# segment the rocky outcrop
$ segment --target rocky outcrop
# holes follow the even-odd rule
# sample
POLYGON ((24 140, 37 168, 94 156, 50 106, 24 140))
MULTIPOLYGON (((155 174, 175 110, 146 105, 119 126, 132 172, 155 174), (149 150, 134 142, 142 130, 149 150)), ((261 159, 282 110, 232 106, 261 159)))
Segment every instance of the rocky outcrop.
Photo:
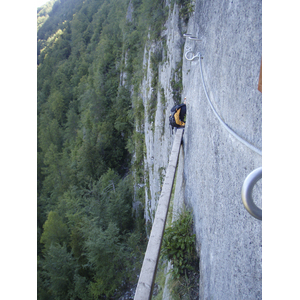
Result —
POLYGON ((164 46, 162 41, 149 43, 147 45, 144 52, 144 66, 146 73, 141 88, 142 96, 145 109, 145 123, 144 127, 145 135, 146 154, 145 159, 145 170, 147 186, 145 204, 145 215, 146 221, 152 223, 154 218, 155 210, 162 186, 169 157, 172 147, 173 136, 170 131, 168 118, 170 109, 174 106, 173 93, 171 82, 178 64, 182 62, 182 48, 184 41, 179 25, 179 10, 176 5, 165 25, 166 29, 162 33, 163 39, 167 42, 164 46), (153 77, 153 67, 151 63, 151 56, 161 51, 161 61, 158 66, 158 86, 154 88, 152 83, 153 77), (150 110, 153 105, 153 101, 156 101, 154 113, 150 110), (157 94, 156 99, 152 99, 155 92, 157 94), (151 112, 153 115, 151 119, 151 112))
MULTIPOLYGON (((234 138, 222 127, 209 106, 203 89, 199 67, 199 58, 191 62, 184 60, 183 67, 183 89, 188 99, 187 110, 188 114, 184 139, 185 163, 184 167, 185 189, 185 201, 193 210, 197 240, 200 257, 200 299, 261 299, 262 295, 261 281, 262 277, 261 268, 262 246, 261 221, 253 218, 244 208, 241 199, 241 187, 246 176, 254 169, 263 165, 261 156, 250 150, 234 138)), ((261 149, 262 145, 262 94, 257 90, 261 58, 261 1, 223 1, 203 2, 197 1, 195 12, 189 23, 188 31, 200 38, 200 42, 187 42, 185 48, 189 46, 203 53, 202 63, 205 82, 209 96, 219 114, 228 126, 246 140, 261 149)), ((261 181, 259 186, 261 195, 261 181)))
MULTIPOLYGON (((193 212, 198 251, 200 259, 200 299, 262 299, 262 235, 261 230, 262 222, 252 217, 244 208, 241 198, 241 188, 244 180, 249 173, 262 164, 262 157, 246 147, 233 137, 222 127, 209 106, 203 87, 199 66, 199 57, 193 61, 184 60, 184 53, 188 47, 193 49, 194 53, 201 52, 203 56, 202 64, 204 80, 208 94, 216 110, 225 123, 241 137, 258 148, 262 148, 262 96, 257 88, 262 54, 261 11, 261 1, 250 0, 212 1, 204 1, 196 0, 195 8, 186 28, 182 28, 179 16, 179 8, 175 5, 165 26, 166 47, 158 71, 159 90, 153 118, 147 118, 152 94, 151 84, 153 77, 151 66, 151 54, 164 46, 158 43, 148 44, 145 50, 144 61, 146 73, 141 90, 145 108, 145 136, 146 152, 145 163, 147 188, 145 216, 147 220, 152 221, 172 146, 173 137, 170 133, 168 125, 168 117, 170 109, 174 104, 173 92, 171 84, 178 63, 182 62, 182 77, 183 89, 180 98, 187 97, 187 119, 183 142, 183 151, 180 159, 182 180, 177 181, 175 199, 184 199, 185 203, 193 212), (200 41, 183 40, 183 34, 186 30, 199 38, 200 41)), ((255 197, 261 197, 261 181, 256 186, 255 197)), ((261 207, 261 198, 257 204, 261 207)))

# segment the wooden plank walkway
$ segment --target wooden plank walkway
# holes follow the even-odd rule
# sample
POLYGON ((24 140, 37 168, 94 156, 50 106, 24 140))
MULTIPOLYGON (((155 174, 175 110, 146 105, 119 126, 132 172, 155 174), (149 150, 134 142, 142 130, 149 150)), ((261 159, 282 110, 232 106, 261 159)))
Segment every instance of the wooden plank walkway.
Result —
POLYGON ((150 236, 147 247, 135 295, 134 300, 150 300, 152 296, 153 287, 155 279, 157 265, 158 263, 160 251, 169 205, 178 159, 184 129, 177 129, 167 170, 166 175, 156 211, 155 217, 150 236))

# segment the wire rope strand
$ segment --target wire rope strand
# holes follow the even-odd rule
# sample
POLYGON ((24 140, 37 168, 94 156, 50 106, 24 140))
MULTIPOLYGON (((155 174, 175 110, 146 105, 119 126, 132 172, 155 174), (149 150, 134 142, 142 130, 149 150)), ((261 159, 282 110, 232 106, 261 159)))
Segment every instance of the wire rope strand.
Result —
MULTIPOLYGON (((261 156, 262 156, 262 151, 251 144, 242 138, 233 131, 220 117, 216 111, 209 98, 204 81, 203 73, 202 69, 201 60, 201 55, 200 53, 196 53, 198 54, 192 58, 199 57, 199 61, 201 76, 205 94, 208 101, 215 115, 223 127, 232 135, 239 141, 249 148, 250 149, 255 152, 261 156)), ((191 60, 193 59, 189 59, 187 60, 191 60)))

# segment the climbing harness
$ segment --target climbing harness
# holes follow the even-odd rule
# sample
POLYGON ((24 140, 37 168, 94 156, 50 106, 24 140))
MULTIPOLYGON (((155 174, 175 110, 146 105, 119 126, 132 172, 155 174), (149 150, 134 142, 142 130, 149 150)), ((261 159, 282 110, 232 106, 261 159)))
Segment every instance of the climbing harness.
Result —
MULTIPOLYGON (((248 175, 244 182, 242 190, 242 197, 243 203, 248 212, 257 219, 262 220, 262 210, 255 205, 252 198, 252 194, 253 188, 257 181, 262 178, 262 167, 258 168, 248 175)), ((203 58, 199 51, 195 56, 190 46, 186 48, 185 56, 186 60, 191 61, 199 57, 199 63, 202 82, 205 94, 209 104, 212 110, 219 121, 224 128, 239 141, 247 147, 261 156, 262 156, 262 151, 251 144, 242 138, 233 131, 221 118, 218 114, 209 98, 206 88, 203 74, 201 61, 203 58)), ((183 35, 184 37, 195 41, 201 41, 196 37, 192 35, 188 33, 183 35)))

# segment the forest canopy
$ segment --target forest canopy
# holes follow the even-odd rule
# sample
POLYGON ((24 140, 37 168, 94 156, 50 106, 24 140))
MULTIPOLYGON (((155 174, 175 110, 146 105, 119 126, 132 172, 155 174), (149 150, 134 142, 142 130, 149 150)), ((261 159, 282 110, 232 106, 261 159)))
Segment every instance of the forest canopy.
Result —
MULTIPOLYGON (((116 299, 137 283, 147 239, 144 217, 145 180, 144 171, 144 134, 142 129, 145 108, 139 92, 143 73, 143 52, 147 40, 159 40, 170 8, 166 6, 163 0, 52 0, 37 10, 37 194, 37 237, 38 273, 37 279, 38 299, 116 299)), ((158 70, 159 59, 151 59, 152 70, 158 70)), ((171 4, 180 3, 185 1, 172 0, 171 4)), ((157 80, 153 84, 157 88, 157 80)))

